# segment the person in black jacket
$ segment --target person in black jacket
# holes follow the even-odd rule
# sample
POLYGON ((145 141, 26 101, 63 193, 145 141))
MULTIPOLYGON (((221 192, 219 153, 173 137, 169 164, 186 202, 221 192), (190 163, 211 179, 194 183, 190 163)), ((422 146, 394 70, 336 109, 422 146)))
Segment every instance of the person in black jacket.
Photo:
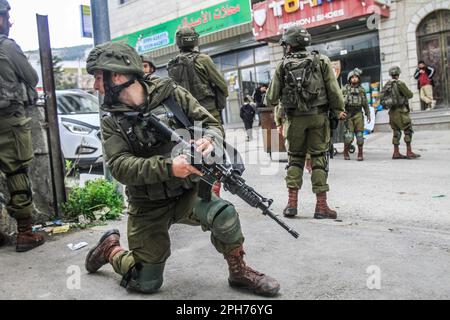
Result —
POLYGON ((423 103, 421 109, 424 110, 431 109, 433 102, 433 88, 434 84, 433 77, 435 73, 435 69, 431 66, 427 66, 425 62, 422 60, 418 62, 418 67, 415 72, 414 77, 418 82, 418 88, 420 91, 420 98, 423 103))
POLYGON ((256 106, 256 112, 258 115, 258 125, 261 126, 260 112, 260 108, 266 107, 266 104, 265 106, 264 101, 267 89, 268 89, 268 85, 267 84, 263 84, 258 87, 255 90, 252 97, 253 97, 253 101, 255 102, 256 106))
POLYGON ((253 140, 252 139, 252 131, 253 123, 255 115, 255 110, 251 103, 250 104, 250 100, 247 96, 244 99, 244 105, 241 107, 240 112, 240 116, 244 123, 245 128, 247 135, 247 141, 253 140))

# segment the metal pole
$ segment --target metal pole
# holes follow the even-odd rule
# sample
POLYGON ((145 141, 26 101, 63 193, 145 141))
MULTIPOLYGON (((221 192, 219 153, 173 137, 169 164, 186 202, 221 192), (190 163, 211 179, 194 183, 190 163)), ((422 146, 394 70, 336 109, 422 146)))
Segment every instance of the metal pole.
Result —
MULTIPOLYGON (((109 21, 108 0, 91 0, 91 10, 93 30, 94 46, 110 41, 110 28, 109 21)), ((112 177, 110 172, 107 167, 104 156, 103 155, 103 170, 105 178, 109 181, 112 181, 112 177)), ((100 119, 100 124, 104 113, 101 109, 99 113, 100 119)), ((99 102, 101 106, 103 103, 103 97, 99 96, 99 102)), ((102 153, 104 155, 104 149, 102 153)))
POLYGON ((61 206, 66 200, 63 159, 61 152, 61 148, 57 113, 57 109, 52 55, 50 42, 48 22, 48 16, 36 15, 37 20, 38 34, 40 53, 40 57, 43 80, 43 84, 46 97, 46 105, 45 109, 46 117, 46 121, 48 125, 48 140, 50 159, 50 165, 52 177, 52 184, 55 214, 59 215, 62 211, 61 206))
POLYGON ((110 41, 110 28, 109 21, 108 0, 91 0, 91 9, 93 30, 94 44, 95 45, 101 44, 110 41))

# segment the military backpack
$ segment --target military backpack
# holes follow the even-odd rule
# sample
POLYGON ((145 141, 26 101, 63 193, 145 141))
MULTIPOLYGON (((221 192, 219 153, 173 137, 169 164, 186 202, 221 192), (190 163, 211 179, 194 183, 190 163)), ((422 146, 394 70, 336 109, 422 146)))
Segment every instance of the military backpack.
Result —
MULTIPOLYGON (((200 53, 198 52, 190 52, 188 53, 182 53, 177 56, 169 61, 167 68, 169 77, 173 79, 176 83, 186 89, 200 102, 205 99, 209 97, 216 97, 211 87, 210 83, 206 83, 199 77, 195 68, 195 64, 196 60, 200 53)), ((219 111, 221 109, 218 107, 219 111)))
POLYGON ((408 100, 400 91, 397 80, 389 80, 385 85, 382 90, 381 98, 380 101, 383 108, 387 109, 391 109, 404 106, 408 104, 408 100))
MULTIPOLYGON (((0 72, 0 109, 4 109, 9 107, 12 101, 19 101, 23 102, 27 106, 35 104, 37 100, 38 96, 36 91, 34 87, 22 78, 15 72, 17 78, 10 79, 12 78, 7 79, 2 76, 2 72, 0 72)), ((4 63, 14 70, 16 70, 12 61, 11 62, 11 57, 9 57, 2 47, 4 41, 8 38, 4 35, 0 35, 0 68, 4 63)))
POLYGON ((301 113, 307 113, 311 111, 316 107, 328 104, 328 102, 320 62, 320 54, 314 51, 307 55, 293 54, 289 55, 284 58, 281 73, 283 85, 281 98, 281 102, 288 115, 297 110, 301 113))

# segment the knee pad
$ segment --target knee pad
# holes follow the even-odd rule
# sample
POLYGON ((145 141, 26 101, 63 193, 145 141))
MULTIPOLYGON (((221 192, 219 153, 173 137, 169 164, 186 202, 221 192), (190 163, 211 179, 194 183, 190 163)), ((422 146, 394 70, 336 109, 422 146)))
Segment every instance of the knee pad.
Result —
POLYGON ((412 137, 414 132, 412 129, 413 128, 409 128, 404 131, 405 135, 404 140, 406 143, 410 143, 412 141, 412 137))
POLYGON ((400 143, 400 141, 402 134, 401 130, 393 130, 393 138, 392 143, 395 145, 399 145, 400 143))
POLYGON ((364 136, 363 132, 357 132, 356 137, 357 141, 357 145, 361 146, 362 145, 364 144, 364 136))
POLYGON ((304 160, 302 164, 298 163, 290 163, 287 167, 287 173, 285 179, 287 188, 301 189, 303 182, 303 178, 304 166, 305 162, 304 160))
POLYGON ((138 292, 145 293, 153 293, 157 292, 162 285, 163 281, 163 274, 165 263, 155 264, 144 264, 138 263, 129 270, 123 277, 121 284, 121 286, 125 287, 138 292))
POLYGON ((312 155, 312 171, 313 173, 317 173, 318 171, 316 170, 323 171, 327 174, 328 174, 329 170, 329 161, 328 157, 326 153, 324 153, 322 154, 312 155))
POLYGON ((347 145, 352 143, 354 138, 354 134, 351 132, 347 131, 346 133, 345 131, 344 138, 344 143, 347 144, 347 145))
POLYGON ((194 213, 199 219, 202 225, 210 229, 214 237, 226 244, 236 243, 242 236, 240 223, 237 212, 232 204, 219 198, 214 198, 208 202, 202 201, 195 206, 194 213))
POLYGON ((28 206, 32 204, 32 192, 27 168, 23 168, 14 172, 6 174, 7 180, 7 185, 10 195, 10 205, 18 207, 24 207, 28 206))

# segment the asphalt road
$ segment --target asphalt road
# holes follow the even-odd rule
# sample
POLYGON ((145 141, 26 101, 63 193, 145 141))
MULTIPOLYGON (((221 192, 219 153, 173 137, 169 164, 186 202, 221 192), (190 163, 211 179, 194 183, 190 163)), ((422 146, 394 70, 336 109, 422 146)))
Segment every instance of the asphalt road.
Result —
MULTIPOLYGON (((239 212, 245 237, 246 261, 251 266, 278 279, 281 285, 280 294, 274 299, 450 299, 450 136, 448 131, 420 131, 414 137, 414 145, 423 158, 416 160, 391 160, 392 150, 390 133, 375 133, 367 136, 365 162, 349 161, 344 161, 341 154, 331 161, 329 204, 338 210, 338 221, 320 221, 312 219, 315 203, 308 174, 305 174, 304 186, 300 193, 300 213, 298 217, 285 221, 300 233, 300 238, 296 240, 272 221, 234 197, 224 193, 224 197, 234 202, 239 212)), ((131 293, 119 286, 120 279, 108 264, 96 274, 90 275, 84 269, 84 259, 89 248, 95 244, 105 230, 115 227, 126 235, 126 219, 104 226, 50 237, 45 245, 26 253, 16 253, 13 246, 0 248, 0 299, 267 299, 228 287, 226 262, 210 243, 209 236, 198 227, 176 225, 171 228, 172 254, 167 262, 164 283, 159 293, 151 295, 131 293), (67 244, 85 241, 90 245, 77 251, 68 250, 67 244)), ((270 160, 255 140, 243 152, 250 162, 243 177, 262 194, 274 198, 273 210, 281 214, 287 198, 284 182, 285 163, 270 160)), ((244 139, 244 131, 228 132, 228 139, 244 139)), ((125 235, 121 241, 126 248, 127 244, 125 235)), ((338 150, 342 151, 342 145, 337 145, 338 150)))

